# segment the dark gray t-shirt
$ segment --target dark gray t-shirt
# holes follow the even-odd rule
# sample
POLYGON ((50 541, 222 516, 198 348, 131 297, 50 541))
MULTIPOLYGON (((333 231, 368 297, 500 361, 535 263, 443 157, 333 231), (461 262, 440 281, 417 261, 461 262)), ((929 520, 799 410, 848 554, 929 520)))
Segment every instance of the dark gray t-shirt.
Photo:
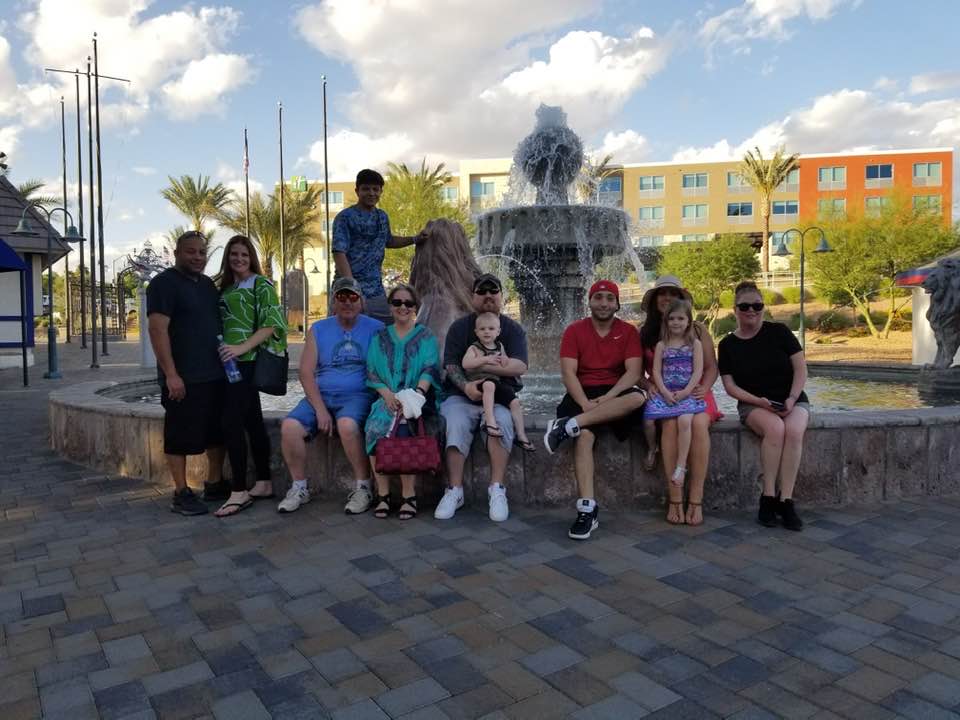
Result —
MULTIPOLYGON (((205 275, 193 276, 181 272, 173 268, 169 268, 152 279, 147 288, 147 314, 159 313, 170 318, 169 334, 174 365, 184 382, 188 384, 220 380, 224 378, 224 371, 219 359, 217 335, 222 334, 222 327, 218 304, 219 292, 211 279, 205 275)), ((165 379, 158 365, 158 379, 162 385, 165 379)))
MULTIPOLYGON (((453 322, 449 328, 445 339, 443 365, 445 369, 449 365, 461 366, 462 358, 471 344, 479 341, 474 332, 477 314, 472 313, 453 322)), ((499 315, 501 326, 501 332, 497 340, 503 347, 504 352, 510 359, 517 359, 526 364, 528 360, 527 338, 523 327, 506 315, 499 315)), ((501 381, 515 391, 521 390, 523 386, 520 378, 502 377, 501 381)), ((444 384, 445 395, 463 394, 448 378, 444 384)))

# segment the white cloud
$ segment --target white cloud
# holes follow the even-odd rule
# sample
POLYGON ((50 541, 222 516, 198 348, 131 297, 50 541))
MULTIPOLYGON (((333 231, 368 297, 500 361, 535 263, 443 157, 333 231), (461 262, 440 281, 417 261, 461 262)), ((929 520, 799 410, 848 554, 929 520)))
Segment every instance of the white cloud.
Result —
POLYGON ((19 137, 23 127, 17 125, 0 126, 0 151, 4 152, 8 155, 7 162, 10 163, 15 154, 19 144, 19 137))
MULTIPOLYGON (((439 159, 500 156, 533 128, 535 108, 542 102, 565 107, 571 127, 587 140, 607 128, 631 95, 664 66, 671 44, 638 24, 616 36, 585 30, 552 36, 557 30, 600 9, 600 0, 489 0, 484 3, 458 3, 455 12, 438 10, 438 3, 409 0, 387 4, 376 0, 329 0, 306 7, 295 18, 300 33, 319 51, 349 65, 358 79, 358 89, 339 101, 351 111, 347 123, 331 138, 330 165, 335 175, 351 177, 366 164, 382 167, 387 160, 419 162, 428 153, 439 159)), ((311 145, 309 159, 322 165, 322 143, 311 145)))
MULTIPOLYGON (((220 161, 217 165, 215 176, 217 180, 221 182, 229 189, 233 190, 239 198, 244 197, 245 189, 245 183, 240 169, 228 163, 220 161)), ((263 192, 265 187, 263 183, 250 176, 249 181, 250 194, 263 192)))
POLYGON ((143 176, 151 176, 157 174, 157 169, 153 167, 149 166, 135 166, 131 168, 134 173, 143 176))
POLYGON ((247 58, 238 55, 220 54, 211 54, 199 60, 191 61, 178 79, 163 85, 162 91, 171 116, 181 116, 223 112, 222 99, 225 94, 238 87, 252 80, 252 69, 247 58))
POLYGON ((898 82, 894 79, 885 76, 881 76, 874 82, 873 87, 874 90, 883 91, 895 91, 898 87, 898 82))
POLYGON ((612 163, 617 164, 639 162, 647 158, 649 154, 647 139, 633 130, 626 130, 619 133, 610 131, 605 134, 601 146, 591 153, 596 157, 601 158, 609 154, 613 155, 612 163))
POLYGON ((960 71, 945 71, 916 75, 911 78, 909 88, 911 94, 919 94, 960 88, 960 71))
POLYGON ((749 53, 749 41, 760 39, 786 40, 790 35, 789 24, 799 18, 806 18, 812 21, 822 21, 832 16, 839 7, 846 5, 858 6, 861 0, 745 0, 742 4, 705 20, 699 31, 699 38, 706 48, 708 66, 712 65, 714 54, 718 46, 727 46, 735 53, 749 53))

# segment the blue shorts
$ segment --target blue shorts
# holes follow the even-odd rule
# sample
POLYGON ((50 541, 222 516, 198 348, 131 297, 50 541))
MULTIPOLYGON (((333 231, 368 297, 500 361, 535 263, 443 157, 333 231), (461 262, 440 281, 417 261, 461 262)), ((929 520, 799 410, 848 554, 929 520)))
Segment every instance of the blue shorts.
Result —
MULTIPOLYGON (((360 393, 325 393, 321 392, 321 396, 328 411, 335 420, 345 417, 354 420, 359 428, 363 428, 373 401, 372 395, 366 392, 360 393)), ((313 407, 307 398, 303 398, 286 417, 296 420, 302 425, 311 438, 318 433, 317 417, 313 407)))

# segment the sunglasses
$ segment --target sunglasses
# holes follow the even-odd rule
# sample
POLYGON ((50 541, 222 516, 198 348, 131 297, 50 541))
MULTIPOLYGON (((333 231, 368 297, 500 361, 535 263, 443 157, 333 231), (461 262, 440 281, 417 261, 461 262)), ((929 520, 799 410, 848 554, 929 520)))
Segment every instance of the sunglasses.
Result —
POLYGON ((762 302, 749 303, 743 302, 745 303, 737 303, 736 308, 742 312, 747 312, 752 310, 754 312, 761 312, 764 308, 764 303, 762 302))
POLYGON ((360 295, 356 293, 349 291, 342 291, 335 294, 335 298, 339 301, 344 302, 355 302, 360 299, 360 295))
POLYGON ((490 285, 484 285, 475 289, 474 293, 478 295, 494 295, 500 293, 500 288, 490 285))
POLYGON ((412 308, 416 308, 416 303, 412 300, 390 299, 390 305, 397 308, 401 307, 412 308))

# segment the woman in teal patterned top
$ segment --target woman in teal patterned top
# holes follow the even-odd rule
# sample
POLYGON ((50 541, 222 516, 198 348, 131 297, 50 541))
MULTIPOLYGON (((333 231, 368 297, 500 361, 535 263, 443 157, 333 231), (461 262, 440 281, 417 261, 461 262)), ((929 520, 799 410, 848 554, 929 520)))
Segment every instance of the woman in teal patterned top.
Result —
MULTIPOLYGON (((436 434, 438 430, 437 398, 440 390, 439 352, 436 338, 428 327, 415 323, 419 300, 414 287, 400 283, 386 295, 394 323, 378 332, 371 341, 367 354, 367 385, 378 393, 379 397, 373 405, 365 425, 366 450, 370 458, 377 484, 377 504, 374 510, 374 517, 386 519, 390 510, 389 477, 377 472, 374 454, 377 441, 389 433, 400 406, 395 394, 404 389, 414 389, 426 397, 421 419, 428 433, 436 434)), ((401 475, 402 501, 398 514, 400 520, 409 520, 417 515, 417 501, 414 475, 401 475)), ((407 426, 402 424, 397 432, 407 432, 407 426)))
POLYGON ((231 516, 250 506, 255 499, 274 497, 270 473, 270 441, 264 426, 259 394, 253 382, 255 362, 258 352, 281 354, 286 350, 286 323, 272 283, 263 276, 255 248, 247 236, 235 235, 227 242, 218 279, 224 345, 221 349, 221 360, 236 359, 242 377, 239 382, 226 384, 223 419, 224 439, 231 465, 233 484, 231 496, 215 514, 219 517, 231 516), (257 481, 253 488, 247 490, 247 433, 255 465, 257 481))

